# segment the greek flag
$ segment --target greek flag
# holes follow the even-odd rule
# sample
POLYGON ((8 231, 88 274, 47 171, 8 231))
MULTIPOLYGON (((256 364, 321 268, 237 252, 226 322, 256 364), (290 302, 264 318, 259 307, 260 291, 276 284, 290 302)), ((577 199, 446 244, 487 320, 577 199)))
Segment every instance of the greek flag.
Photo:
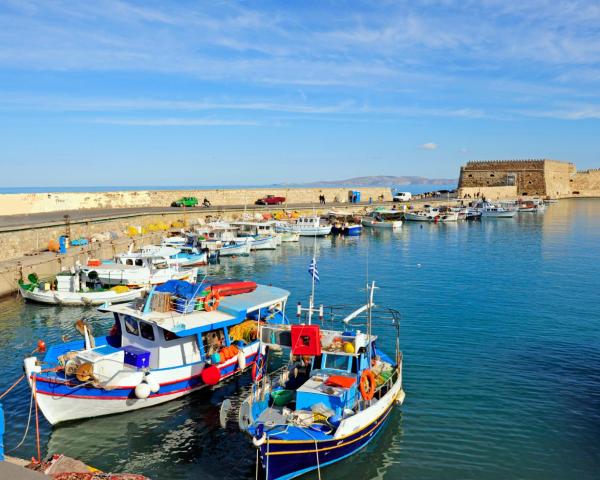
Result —
POLYGON ((311 261, 310 266, 309 264, 308 272, 311 276, 317 282, 321 281, 320 280, 317 268, 316 260, 314 257, 311 261))

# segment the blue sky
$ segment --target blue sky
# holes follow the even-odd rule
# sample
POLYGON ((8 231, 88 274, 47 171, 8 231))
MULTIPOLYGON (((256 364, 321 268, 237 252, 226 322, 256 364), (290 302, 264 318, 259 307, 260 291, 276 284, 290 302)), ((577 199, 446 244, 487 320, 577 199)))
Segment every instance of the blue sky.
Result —
POLYGON ((600 2, 539 0, 512 2, 501 0, 464 0, 253 2, 51 1, 4 0, 0 1, 0 186, 242 184, 339 179, 364 175, 420 175, 432 177, 457 177, 459 166, 467 160, 546 157, 575 162, 579 168, 600 167, 600 2))

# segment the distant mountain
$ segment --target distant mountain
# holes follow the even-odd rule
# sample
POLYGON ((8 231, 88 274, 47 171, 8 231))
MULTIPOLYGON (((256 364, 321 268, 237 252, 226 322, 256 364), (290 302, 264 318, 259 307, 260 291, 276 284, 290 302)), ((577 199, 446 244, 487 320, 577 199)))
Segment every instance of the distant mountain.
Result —
POLYGON ((278 186, 326 187, 324 186, 339 187, 378 187, 387 186, 410 185, 452 185, 457 183, 456 179, 438 178, 434 179, 417 176, 370 176, 356 177, 344 180, 330 181, 319 181, 297 184, 278 184, 278 186))

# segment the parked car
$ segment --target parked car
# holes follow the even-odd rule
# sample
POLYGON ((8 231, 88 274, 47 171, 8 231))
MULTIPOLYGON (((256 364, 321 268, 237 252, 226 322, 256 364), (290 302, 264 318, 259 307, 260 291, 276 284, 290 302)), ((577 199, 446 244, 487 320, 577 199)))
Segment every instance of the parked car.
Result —
POLYGON ((257 205, 279 205, 283 204, 286 200, 286 198, 284 197, 271 195, 267 195, 267 196, 257 200, 255 203, 257 205))
POLYGON ((171 203, 172 208, 173 207, 194 207, 198 205, 198 199, 195 197, 183 197, 171 203))
POLYGON ((393 201, 396 202, 404 202, 409 201, 413 198, 410 192, 395 192, 393 195, 393 201))

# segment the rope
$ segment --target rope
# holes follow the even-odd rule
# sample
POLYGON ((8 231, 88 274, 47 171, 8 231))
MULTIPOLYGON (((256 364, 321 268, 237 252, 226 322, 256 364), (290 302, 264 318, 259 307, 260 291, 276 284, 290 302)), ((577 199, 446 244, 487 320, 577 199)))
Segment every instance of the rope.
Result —
POLYGON ((40 438, 39 424, 38 407, 37 397, 36 388, 37 390, 36 381, 36 377, 34 374, 33 380, 32 389, 34 393, 35 401, 36 428, 36 441, 38 457, 38 463, 41 463, 41 459, 40 438))
POLYGON ((259 472, 259 450, 257 447, 256 452, 256 461, 255 476, 255 480, 258 480, 259 472))
POLYGON ((319 457, 318 443, 316 439, 315 440, 315 451, 317 463, 318 479, 321 480, 320 464, 319 457))
POLYGON ((24 379, 25 375, 24 374, 15 382, 1 395, 0 396, 0 400, 3 398, 24 379))
POLYGON ((30 425, 31 418, 32 414, 33 400, 34 393, 32 387, 30 401, 29 413, 26 428, 23 436, 21 440, 17 446, 12 449, 7 451, 8 452, 12 452, 16 450, 20 447, 21 447, 25 440, 27 436, 30 425))

